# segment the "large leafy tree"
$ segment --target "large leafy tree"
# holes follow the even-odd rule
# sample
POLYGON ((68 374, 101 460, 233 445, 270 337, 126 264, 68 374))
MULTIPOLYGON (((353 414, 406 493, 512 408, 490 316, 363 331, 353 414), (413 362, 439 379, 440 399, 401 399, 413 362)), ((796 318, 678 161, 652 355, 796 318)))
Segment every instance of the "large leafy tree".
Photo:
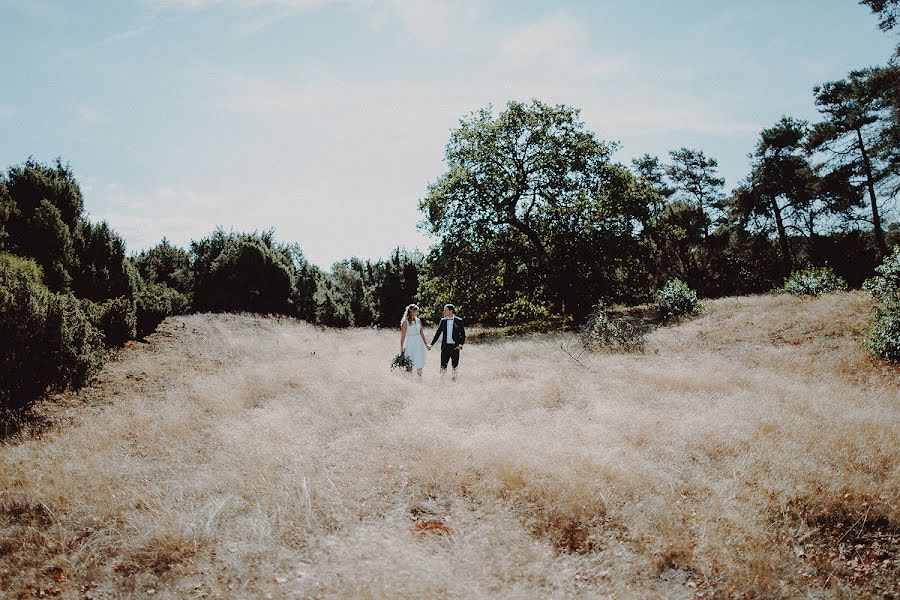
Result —
MULTIPOLYGON (((865 219, 871 223, 880 256, 887 256, 887 248, 882 221, 882 204, 897 193, 900 161, 897 154, 896 101, 889 90, 898 90, 896 73, 887 68, 875 67, 851 72, 846 79, 826 83, 815 88, 816 103, 825 120, 813 126, 808 143, 812 150, 827 152, 829 166, 833 169, 843 170, 860 180, 867 196, 869 218, 865 219)), ((865 205, 865 199, 859 198, 860 207, 865 205)))
POLYGON ((616 298, 632 292, 628 288, 642 279, 634 276, 641 264, 637 257, 641 249, 635 228, 647 211, 647 187, 640 184, 628 169, 610 160, 616 144, 601 141, 583 125, 577 109, 562 105, 552 106, 535 100, 530 103, 511 102, 497 115, 488 107, 461 119, 459 127, 451 132, 445 155, 448 170, 433 184, 420 204, 428 231, 441 238, 441 261, 429 277, 440 277, 451 290, 456 284, 455 278, 465 276, 473 286, 458 292, 477 295, 480 282, 496 281, 510 271, 525 287, 510 292, 529 295, 535 290, 544 290, 541 300, 555 311, 582 317, 600 298, 616 298), (493 254, 493 261, 470 260, 486 250, 493 254))

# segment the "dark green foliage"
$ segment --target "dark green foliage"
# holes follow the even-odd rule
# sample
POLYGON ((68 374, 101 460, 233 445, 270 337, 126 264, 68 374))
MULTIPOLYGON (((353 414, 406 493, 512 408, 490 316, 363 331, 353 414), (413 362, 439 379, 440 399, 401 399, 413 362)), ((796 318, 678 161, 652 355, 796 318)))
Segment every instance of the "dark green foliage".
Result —
POLYGON ((24 219, 28 219, 45 199, 58 210, 61 220, 70 231, 74 230, 83 216, 83 200, 79 185, 70 167, 63 165, 59 158, 51 165, 45 165, 30 158, 22 165, 9 168, 7 185, 10 197, 15 201, 18 211, 24 219))
POLYGON ((666 173, 673 186, 675 198, 695 205, 700 213, 707 217, 703 230, 704 237, 709 237, 709 225, 718 223, 724 218, 725 198, 723 192, 724 180, 717 175, 718 162, 713 158, 707 157, 703 151, 689 148, 670 151, 671 164, 666 167, 666 173))
POLYGON ((413 362, 404 352, 400 352, 393 358, 390 364, 390 370, 399 369, 402 371, 404 371, 413 366, 413 362))
POLYGON ((406 252, 397 247, 388 258, 370 264, 370 294, 377 324, 383 327, 392 327, 397 326, 407 305, 417 301, 420 274, 424 266, 424 257, 418 252, 406 252))
POLYGON ((140 287, 135 294, 136 328, 136 337, 142 338, 154 332, 158 325, 168 316, 182 314, 188 311, 189 306, 187 298, 179 292, 165 285, 156 283, 149 283, 140 287))
POLYGON ((15 205, 9 195, 6 183, 5 174, 0 171, 0 251, 6 247, 8 234, 7 229, 9 222, 13 215, 15 205))
POLYGON ((25 164, 8 169, 6 187, 11 206, 6 227, 7 238, 5 244, 8 250, 17 255, 31 257, 43 268, 46 283, 52 291, 67 291, 72 280, 76 259, 73 247, 74 231, 82 218, 83 202, 80 189, 72 171, 58 160, 52 166, 39 163, 29 158, 25 164))
POLYGON ((59 209, 46 200, 40 200, 32 215, 18 223, 20 229, 14 229, 10 240, 14 242, 18 254, 33 258, 41 265, 45 273, 45 281, 51 290, 60 292, 69 290, 72 279, 70 272, 74 266, 74 256, 72 238, 69 229, 62 219, 59 209))
POLYGON ((201 311, 242 311, 281 314, 294 314, 294 301, 298 266, 294 263, 291 249, 274 241, 274 232, 230 233, 217 229, 212 235, 191 243, 192 265, 195 276, 194 291, 194 309, 201 311))
POLYGON ((419 203, 430 232, 442 240, 432 254, 429 272, 419 287, 427 309, 442 296, 464 293, 468 316, 479 321, 496 321, 496 310, 520 296, 542 290, 541 302, 553 311, 585 318, 597 298, 617 299, 640 292, 646 277, 643 247, 637 234, 637 223, 644 219, 649 201, 647 185, 640 185, 626 168, 610 160, 617 145, 599 140, 580 120, 578 110, 567 106, 551 106, 535 100, 528 104, 512 101, 496 116, 489 107, 468 115, 452 133, 445 155, 448 171, 429 187, 428 195, 419 203))
POLYGON ((354 323, 354 316, 350 306, 337 284, 330 276, 324 275, 321 280, 315 297, 316 305, 315 322, 324 325, 334 327, 351 327, 354 323))
POLYGON ((100 303, 93 302, 87 299, 82 299, 82 309, 88 317, 93 326, 103 334, 106 345, 112 347, 119 347, 124 345, 126 341, 134 339, 136 335, 136 313, 135 306, 130 297, 121 296, 116 298, 112 298, 100 303))
POLYGON ((55 391, 82 385, 99 369, 105 354, 102 333, 92 326, 79 300, 72 295, 52 293, 41 281, 41 270, 34 261, 0 253, 0 338, 3 342, 0 346, 0 410, 13 411, 26 407, 47 390, 55 391))
POLYGON ((550 311, 538 301, 532 298, 524 296, 517 298, 501 307, 497 315, 498 323, 504 326, 515 325, 523 323, 546 320, 551 317, 550 311))
POLYGON ((374 302, 367 283, 371 281, 371 272, 369 264, 356 258, 352 258, 334 264, 329 277, 329 285, 335 302, 346 308, 346 311, 349 315, 349 326, 369 327, 376 319, 374 302))
POLYGON ((807 122, 784 116, 777 124, 762 131, 752 158, 751 173, 744 187, 736 191, 733 207, 745 224, 749 221, 755 226, 755 230, 769 234, 774 224, 774 232, 779 242, 783 275, 790 273, 796 260, 795 252, 790 243, 790 231, 807 229, 812 236, 815 231, 815 220, 820 208, 817 202, 823 183, 816 177, 813 167, 804 147, 807 133, 807 122))
POLYGON ((297 246, 294 250, 295 258, 295 263, 299 265, 296 278, 296 289, 293 301, 297 317, 310 322, 316 322, 317 306, 317 294, 320 280, 323 276, 319 268, 307 262, 297 246))
POLYGON ((144 281, 151 283, 157 283, 165 285, 189 297, 193 286, 193 273, 191 269, 191 259, 188 251, 173 245, 164 237, 159 244, 134 256, 132 261, 144 281))
POLYGON ((900 107, 900 76, 894 67, 875 67, 851 72, 845 79, 826 83, 814 88, 817 107, 824 117, 823 121, 813 126, 809 136, 808 145, 811 150, 828 152, 830 157, 827 165, 843 175, 858 178, 862 183, 858 195, 850 205, 856 209, 857 218, 864 218, 871 223, 880 255, 886 257, 888 250, 882 223, 883 204, 886 197, 896 194, 900 186, 900 152, 896 144, 900 140, 898 114, 900 107))
POLYGON ((82 220, 79 224, 74 237, 74 252, 78 259, 77 265, 72 271, 74 276, 70 287, 76 296, 97 302, 120 297, 131 299, 133 294, 126 267, 126 252, 124 240, 104 222, 97 224, 82 220))
POLYGON ((868 6, 879 18, 879 28, 884 31, 888 31, 894 28, 900 21, 900 0, 860 0, 860 4, 868 6))

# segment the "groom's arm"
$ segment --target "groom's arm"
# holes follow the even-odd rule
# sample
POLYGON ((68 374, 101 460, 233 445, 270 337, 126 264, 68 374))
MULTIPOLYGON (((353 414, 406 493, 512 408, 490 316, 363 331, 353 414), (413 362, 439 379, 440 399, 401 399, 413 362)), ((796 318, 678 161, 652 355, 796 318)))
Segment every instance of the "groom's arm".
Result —
POLYGON ((465 330, 462 318, 459 318, 458 326, 459 330, 459 334, 457 337, 459 341, 459 346, 463 346, 465 342, 465 330))
POLYGON ((437 341, 439 338, 443 327, 446 321, 442 319, 439 325, 437 330, 434 335, 431 345, 434 346, 437 341))

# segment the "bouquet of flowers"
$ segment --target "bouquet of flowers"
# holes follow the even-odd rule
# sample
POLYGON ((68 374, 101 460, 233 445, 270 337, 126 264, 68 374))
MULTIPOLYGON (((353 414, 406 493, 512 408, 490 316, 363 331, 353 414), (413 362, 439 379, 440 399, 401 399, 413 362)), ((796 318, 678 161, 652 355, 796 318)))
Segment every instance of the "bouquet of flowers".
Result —
POLYGON ((411 359, 405 354, 406 353, 402 351, 395 356, 391 362, 390 368, 392 371, 396 368, 400 368, 401 370, 405 370, 413 364, 411 359))

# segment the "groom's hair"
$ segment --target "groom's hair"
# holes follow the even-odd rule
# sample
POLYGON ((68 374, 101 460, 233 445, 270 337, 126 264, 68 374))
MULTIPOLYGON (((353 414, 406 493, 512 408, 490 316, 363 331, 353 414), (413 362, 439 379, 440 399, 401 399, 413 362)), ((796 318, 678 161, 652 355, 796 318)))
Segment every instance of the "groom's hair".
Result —
POLYGON ((450 303, 446 304, 445 304, 444 308, 447 309, 448 309, 455 314, 455 306, 452 304, 448 304, 450 303))

